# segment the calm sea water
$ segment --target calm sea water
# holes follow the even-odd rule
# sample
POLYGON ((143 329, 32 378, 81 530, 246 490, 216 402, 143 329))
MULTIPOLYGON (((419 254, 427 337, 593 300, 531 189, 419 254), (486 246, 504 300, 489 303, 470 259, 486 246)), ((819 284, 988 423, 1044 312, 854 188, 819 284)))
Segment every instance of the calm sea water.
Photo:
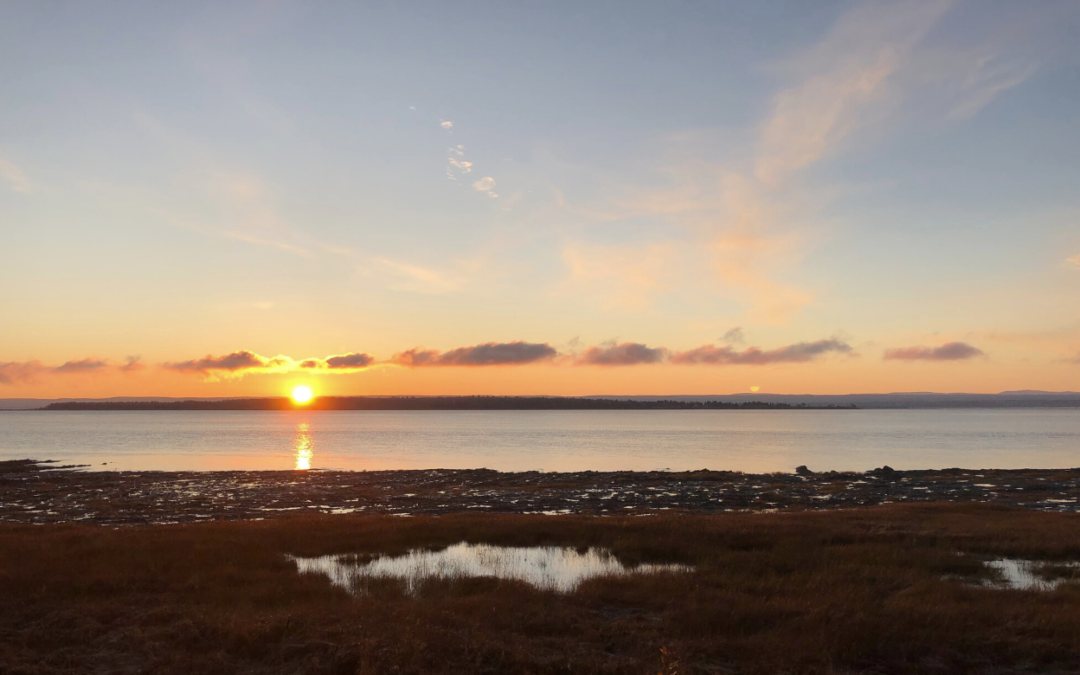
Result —
POLYGON ((397 411, 33 412, 0 412, 0 459, 27 458, 52 459, 116 470, 328 469, 489 468, 505 471, 638 470, 691 470, 790 471, 804 463, 814 470, 865 470, 887 464, 898 469, 959 467, 972 468, 1060 468, 1080 466, 1080 409, 999 409, 995 410, 621 411, 397 411))

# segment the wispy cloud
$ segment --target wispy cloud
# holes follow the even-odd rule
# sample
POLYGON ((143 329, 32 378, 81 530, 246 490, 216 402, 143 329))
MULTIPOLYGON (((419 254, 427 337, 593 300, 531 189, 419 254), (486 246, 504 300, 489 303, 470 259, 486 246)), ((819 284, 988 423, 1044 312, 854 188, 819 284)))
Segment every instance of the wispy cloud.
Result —
POLYGON ((757 176, 764 184, 776 184, 790 172, 809 166, 832 152, 863 123, 862 117, 868 107, 884 97, 891 78, 895 75, 912 49, 929 31, 953 3, 949 0, 926 0, 921 2, 869 2, 858 6, 840 19, 827 37, 808 52, 800 55, 790 68, 804 74, 801 81, 775 95, 772 114, 763 125, 760 150, 755 170, 757 176))
POLYGON ((52 370, 44 365, 39 361, 35 360, 24 362, 0 362, 0 384, 9 385, 27 383, 35 381, 39 376, 52 370))
POLYGON ((473 163, 463 159, 465 148, 463 144, 461 144, 448 148, 448 162, 447 175, 448 179, 457 181, 459 174, 464 175, 472 172, 473 163))
POLYGON ((1080 268, 1080 254, 1067 258, 1065 262, 1075 267, 1080 268))
POLYGON ((1023 83, 1037 71, 1037 66, 1002 60, 998 55, 983 55, 976 59, 957 87, 959 99, 948 116, 955 119, 970 119, 1002 93, 1023 83))
MULTIPOLYGON (((448 148, 448 156, 447 179, 457 181, 459 176, 463 177, 473 172, 474 163, 464 159, 465 149, 463 144, 448 148)), ((496 180, 490 176, 486 176, 470 183, 475 190, 486 193, 490 198, 498 198, 499 194, 495 192, 496 180)))
POLYGON ((651 348, 641 343, 616 343, 612 342, 588 348, 575 360, 575 365, 623 366, 660 363, 664 361, 669 351, 664 348, 651 348))
POLYGON ((0 384, 9 385, 32 383, 44 376, 60 375, 72 376, 115 373, 131 373, 143 370, 145 366, 138 357, 130 357, 122 364, 116 364, 106 359, 92 357, 68 361, 58 366, 48 366, 37 360, 22 362, 0 362, 0 384))
POLYGON ((142 371, 147 368, 146 364, 142 362, 141 357, 135 356, 129 356, 122 365, 116 367, 122 372, 129 373, 142 371))
POLYGON ((379 277, 385 286, 393 290, 423 293, 445 293, 456 289, 463 283, 459 279, 426 267, 382 257, 361 259, 359 270, 363 275, 379 277))
POLYGON ((950 361, 965 360, 984 355, 982 350, 964 342, 951 342, 937 347, 917 346, 889 349, 885 351, 883 358, 887 360, 898 360, 911 361, 915 360, 950 361))
POLYGON ((488 176, 480 179, 472 183, 473 188, 479 191, 486 192, 487 195, 492 198, 497 198, 499 195, 494 190, 496 183, 492 177, 488 176))
POLYGON ((285 242, 276 240, 238 232, 225 232, 223 236, 233 239, 249 243, 272 248, 297 255, 307 258, 312 258, 316 255, 311 251, 302 247, 285 242))
POLYGON ((720 341, 726 344, 742 344, 746 341, 744 332, 741 327, 734 327, 725 332, 720 341))
MULTIPOLYGON (((728 296, 744 305, 748 321, 785 324, 803 308, 815 302, 819 290, 798 280, 798 263, 824 239, 832 225, 822 217, 839 188, 809 184, 808 170, 877 132, 915 121, 910 114, 929 110, 935 119, 970 117, 997 96, 1028 79, 1035 70, 1033 62, 1017 58, 998 35, 980 35, 972 48, 930 41, 930 34, 956 3, 952 0, 927 0, 923 2, 883 1, 863 2, 841 15, 823 39, 772 67, 783 79, 749 149, 728 153, 741 158, 718 163, 686 140, 693 133, 675 134, 665 141, 671 159, 656 162, 655 182, 665 187, 615 186, 606 200, 580 207, 563 207, 579 219, 601 223, 657 221, 656 232, 673 225, 680 230, 663 242, 674 253, 644 276, 636 271, 631 276, 650 279, 649 286, 682 291, 689 288, 728 296), (706 257, 719 283, 705 284, 699 271, 706 257)), ((613 281, 627 276, 621 271, 635 268, 604 262, 601 255, 580 256, 581 242, 565 243, 563 257, 573 284, 595 284, 598 270, 613 281)), ((659 244, 655 241, 632 245, 643 252, 659 244)), ((650 304, 647 293, 636 301, 639 309, 650 304)), ((619 284, 611 283, 609 291, 620 293, 619 284)))
POLYGON ((677 278, 677 272, 673 265, 679 256, 679 249, 674 243, 664 242, 638 246, 627 245, 569 244, 563 248, 562 257, 570 272, 570 281, 579 291, 583 287, 601 298, 604 307, 631 310, 640 310, 647 306, 656 295, 671 287, 677 278))
POLYGON ((298 363, 297 368, 302 369, 344 371, 356 371, 364 369, 375 363, 375 357, 365 353, 349 353, 344 355, 329 356, 324 359, 306 359, 298 363))
POLYGON ((53 372, 60 373, 85 373, 97 371, 109 367, 109 363, 101 359, 89 358, 73 361, 69 361, 53 369, 53 372))
POLYGON ((0 157, 0 178, 7 182, 9 186, 13 191, 25 194, 31 193, 31 184, 27 177, 20 167, 10 161, 0 157))
POLYGON ((808 342, 802 342, 766 351, 753 346, 742 351, 736 351, 729 344, 721 347, 707 345, 690 350, 676 353, 671 356, 671 362, 675 364, 688 365, 704 364, 713 365, 765 365, 777 363, 799 363, 811 361, 820 356, 830 353, 851 354, 853 350, 846 342, 834 338, 808 342))
POLYGON ((444 129, 451 129, 454 125, 452 121, 442 121, 439 125, 444 129))
POLYGON ((557 351, 547 343, 530 343, 522 341, 499 343, 492 342, 454 349, 446 352, 416 348, 396 354, 387 361, 392 364, 410 367, 445 366, 494 366, 521 365, 553 360, 558 355, 557 351))

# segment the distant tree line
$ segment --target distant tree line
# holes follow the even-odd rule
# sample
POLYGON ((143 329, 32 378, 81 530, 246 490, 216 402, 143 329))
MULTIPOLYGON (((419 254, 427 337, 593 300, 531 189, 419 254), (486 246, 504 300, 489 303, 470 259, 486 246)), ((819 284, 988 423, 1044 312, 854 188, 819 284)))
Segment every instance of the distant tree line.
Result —
POLYGON ((50 411, 142 411, 169 410, 293 410, 297 409, 318 410, 682 410, 705 409, 849 409, 857 406, 813 406, 757 401, 742 402, 657 400, 649 401, 587 398, 541 397, 457 396, 436 396, 432 397, 319 397, 304 405, 297 404, 287 397, 212 400, 156 401, 72 401, 51 403, 42 409, 50 411))

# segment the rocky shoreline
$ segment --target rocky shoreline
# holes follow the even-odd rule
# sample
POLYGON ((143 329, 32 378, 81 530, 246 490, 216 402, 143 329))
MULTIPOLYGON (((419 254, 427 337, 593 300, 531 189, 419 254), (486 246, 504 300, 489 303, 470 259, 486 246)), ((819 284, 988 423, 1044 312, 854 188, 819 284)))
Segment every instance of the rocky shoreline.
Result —
POLYGON ((980 502, 1045 511, 1080 512, 1080 469, 1044 470, 976 470, 960 469, 897 471, 885 467, 864 473, 842 472, 815 473, 801 466, 796 474, 750 474, 720 471, 646 472, 500 473, 492 470, 306 471, 124 472, 90 471, 33 460, 0 461, 0 522, 32 524, 86 522, 108 525, 160 524, 220 520, 256 519, 298 512, 361 513, 409 516, 475 512, 486 513, 627 515, 669 512, 708 513, 850 508, 902 502, 980 502))

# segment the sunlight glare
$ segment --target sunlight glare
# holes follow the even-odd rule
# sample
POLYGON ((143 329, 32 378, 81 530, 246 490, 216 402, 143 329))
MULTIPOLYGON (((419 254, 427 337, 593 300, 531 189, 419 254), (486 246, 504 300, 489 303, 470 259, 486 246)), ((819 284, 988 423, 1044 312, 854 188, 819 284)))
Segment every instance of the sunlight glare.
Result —
POLYGON ((311 469, 311 461, 314 455, 314 448, 313 439, 309 423, 304 422, 297 425, 294 441, 295 470, 300 471, 305 471, 311 469))
POLYGON ((312 390, 306 386, 298 386, 292 390, 292 397, 295 402, 299 404, 306 404, 313 398, 312 390))

